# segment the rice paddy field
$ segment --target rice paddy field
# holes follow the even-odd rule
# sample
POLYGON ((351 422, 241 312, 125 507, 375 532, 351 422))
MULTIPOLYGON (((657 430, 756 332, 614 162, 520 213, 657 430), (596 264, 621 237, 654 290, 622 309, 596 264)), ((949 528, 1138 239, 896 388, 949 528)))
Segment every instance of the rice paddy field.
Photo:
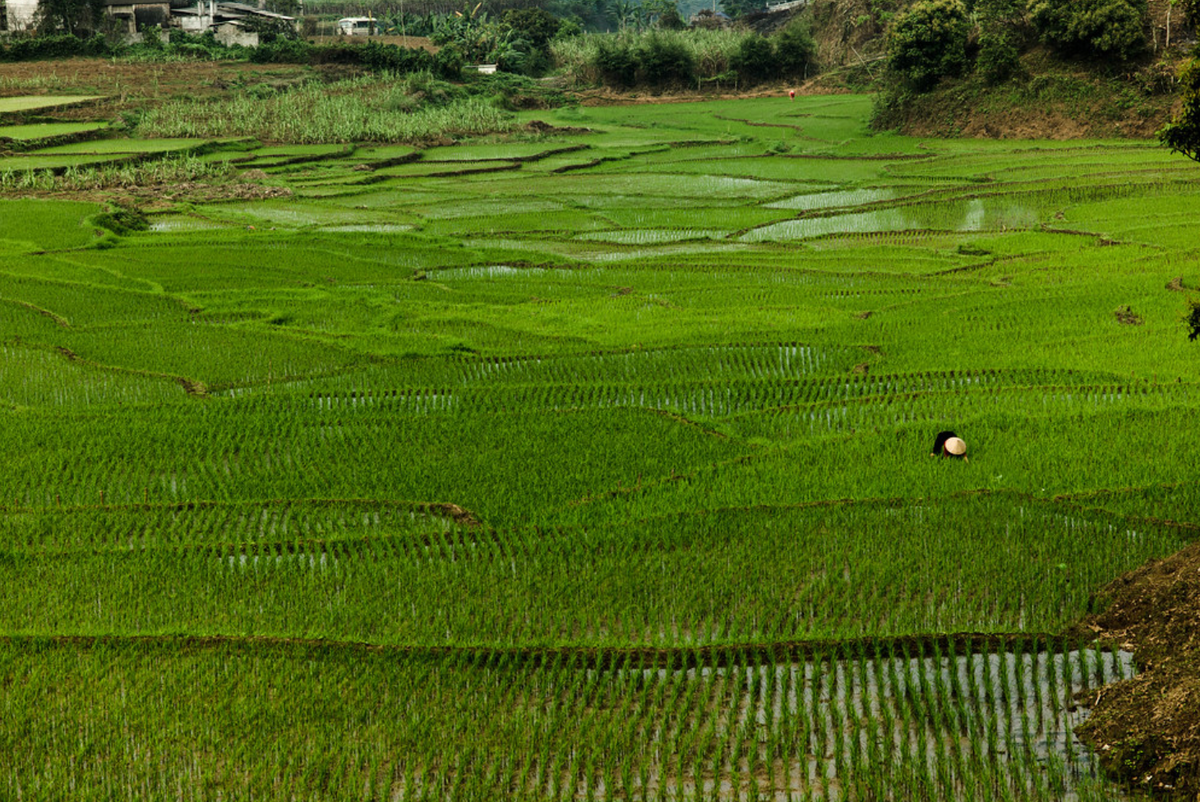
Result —
POLYGON ((1073 734, 1100 686, 1138 671, 1128 651, 1062 634, 1094 606, 1093 591, 1126 571, 1183 548, 1200 533, 1200 352, 1180 323, 1189 291, 1200 291, 1200 167, 1146 141, 921 140, 868 131, 869 97, 828 96, 521 112, 516 134, 424 148, 386 143, 267 145, 209 137, 161 140, 46 137, 27 124, 0 134, 30 145, 0 158, 9 198, 0 200, 0 788, 2 799, 1111 800, 1124 798, 1073 734), (108 232, 96 197, 19 198, 43 174, 183 155, 248 171, 290 195, 181 205, 153 215, 145 231, 108 232), (968 460, 931 458, 930 445, 943 428, 967 441, 968 460))

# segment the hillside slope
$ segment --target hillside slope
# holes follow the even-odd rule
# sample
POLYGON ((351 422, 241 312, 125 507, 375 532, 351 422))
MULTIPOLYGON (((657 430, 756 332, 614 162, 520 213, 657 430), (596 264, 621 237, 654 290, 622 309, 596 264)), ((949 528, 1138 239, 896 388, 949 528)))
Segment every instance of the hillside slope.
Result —
POLYGON ((1172 67, 1153 63, 1134 72, 1113 74, 1091 65, 1063 62, 1039 47, 1022 55, 1022 74, 993 87, 974 74, 959 79, 945 80, 930 92, 917 95, 890 95, 885 91, 878 96, 873 124, 875 128, 901 131, 913 135, 1056 139, 1129 137, 1151 138, 1170 118, 1178 102, 1172 67))
MULTIPOLYGON (((896 17, 912 6, 915 0, 815 0, 806 8, 793 13, 810 18, 822 73, 807 85, 808 92, 873 89, 880 92, 874 127, 918 135, 1064 139, 1096 137, 1150 137, 1169 119, 1177 102, 1176 71, 1195 43, 1194 32, 1184 24, 1169 0, 1150 0, 1144 56, 1119 68, 1104 60, 1061 59, 1038 41, 1032 30, 1019 31, 1023 44, 1019 70, 1007 81, 991 87, 974 70, 959 78, 944 79, 928 93, 898 93, 887 73, 887 30, 896 17)), ((792 14, 769 14, 752 21, 755 29, 766 34, 787 24, 792 14)), ((974 33, 967 52, 973 58, 977 40, 974 33)))

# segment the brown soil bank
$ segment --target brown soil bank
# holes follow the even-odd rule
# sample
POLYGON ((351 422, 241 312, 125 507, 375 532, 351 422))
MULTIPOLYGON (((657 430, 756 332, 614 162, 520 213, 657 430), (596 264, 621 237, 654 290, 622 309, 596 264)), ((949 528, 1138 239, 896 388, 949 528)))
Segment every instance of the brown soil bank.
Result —
POLYGON ((1018 139, 1150 138, 1168 121, 1179 102, 1172 61, 1155 61, 1121 72, 1108 71, 1097 65, 1060 60, 1040 46, 1022 55, 1020 73, 1004 83, 989 87, 977 72, 960 79, 947 79, 926 94, 910 94, 883 89, 877 99, 873 127, 916 136, 938 136, 1018 139))
POLYGON ((1085 620, 1082 626, 1100 638, 1112 638, 1133 651, 1143 671, 1138 677, 1100 689, 1094 702, 1092 717, 1078 730, 1081 737, 1095 748, 1104 767, 1115 778, 1164 798, 1200 800, 1200 542, 1164 560, 1154 561, 1119 578, 1097 593, 1095 601, 1106 610, 1085 620))

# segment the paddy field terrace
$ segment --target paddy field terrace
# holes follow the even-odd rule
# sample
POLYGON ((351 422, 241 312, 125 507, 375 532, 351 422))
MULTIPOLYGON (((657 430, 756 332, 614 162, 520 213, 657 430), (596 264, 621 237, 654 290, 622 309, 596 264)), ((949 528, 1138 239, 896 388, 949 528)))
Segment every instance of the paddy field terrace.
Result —
POLYGON ((1200 205, 1197 166, 1145 141, 923 140, 867 130, 870 99, 849 95, 546 110, 513 114, 481 108, 479 132, 435 143, 363 119, 360 138, 329 142, 319 98, 265 101, 222 119, 172 106, 118 132, 94 120, 51 121, 3 98, 0 216, 0 752, 9 756, 0 797, 202 799, 1119 799, 1074 731, 1099 686, 1139 670, 1122 644, 1078 636, 1077 620, 1105 604, 1092 594, 1118 575, 1194 542, 1200 521, 1200 358, 1178 319, 1200 282, 1194 224, 1200 205), (967 440, 969 461, 930 459, 932 435, 948 427, 967 440), (294 124, 273 143, 264 133, 286 118, 294 124))

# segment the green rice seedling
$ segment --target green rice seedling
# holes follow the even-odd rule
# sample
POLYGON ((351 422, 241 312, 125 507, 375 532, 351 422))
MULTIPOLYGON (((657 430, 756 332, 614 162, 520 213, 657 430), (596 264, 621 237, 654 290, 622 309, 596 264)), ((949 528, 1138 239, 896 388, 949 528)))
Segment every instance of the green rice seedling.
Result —
POLYGON ((37 249, 77 247, 90 244, 95 236, 93 229, 85 224, 85 219, 101 211, 97 204, 62 201, 22 200, 0 200, 0 246, 7 254, 37 249))
POLYGON ((15 125, 0 125, 0 138, 19 142, 23 146, 91 134, 106 129, 109 124, 101 122, 41 122, 15 125))
POLYGON ((35 111, 81 104, 101 99, 99 96, 73 95, 37 95, 35 96, 19 96, 0 98, 0 114, 35 111))
POLYGON ((202 140, 158 138, 152 139, 125 139, 106 139, 58 145, 39 149, 32 153, 39 155, 130 153, 137 154, 183 152, 194 150, 209 143, 202 140))

